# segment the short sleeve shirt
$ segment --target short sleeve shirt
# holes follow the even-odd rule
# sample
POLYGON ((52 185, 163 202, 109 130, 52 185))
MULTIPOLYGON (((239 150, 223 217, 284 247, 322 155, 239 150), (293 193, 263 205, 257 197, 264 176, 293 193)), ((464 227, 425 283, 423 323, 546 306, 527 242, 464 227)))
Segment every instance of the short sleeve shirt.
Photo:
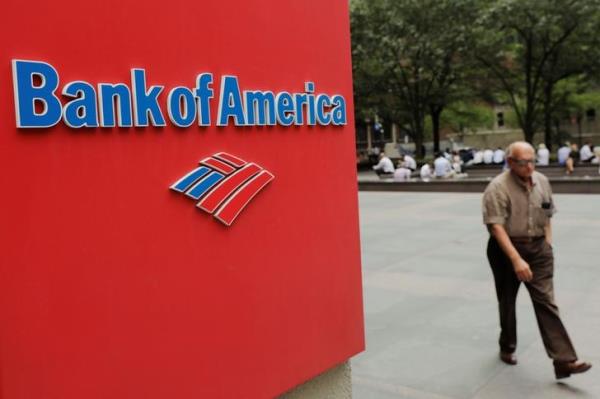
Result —
POLYGON ((485 190, 482 203, 484 224, 503 224, 509 236, 514 237, 539 237, 545 234, 544 228, 556 211, 552 197, 552 192, 548 179, 542 174, 534 170, 532 177, 532 187, 507 170, 494 178, 485 190))

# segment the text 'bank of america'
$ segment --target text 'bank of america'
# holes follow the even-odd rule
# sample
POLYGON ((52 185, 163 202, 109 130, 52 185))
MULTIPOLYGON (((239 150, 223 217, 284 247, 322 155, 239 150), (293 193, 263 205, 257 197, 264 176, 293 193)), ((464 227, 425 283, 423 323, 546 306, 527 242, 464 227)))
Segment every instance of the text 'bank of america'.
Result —
MULTIPOLYGON (((92 84, 81 80, 66 83, 60 92, 66 99, 64 105, 57 93, 60 81, 59 72, 51 65, 42 61, 12 60, 12 67, 16 120, 17 128, 48 128, 62 122, 70 128, 167 126, 165 115, 159 103, 159 96, 166 87, 159 85, 147 86, 145 69, 131 68, 131 86, 120 82, 92 84)), ((216 126, 226 126, 232 123, 236 126, 346 125, 347 121, 346 101, 343 95, 316 93, 314 82, 304 82, 304 92, 292 93, 285 91, 241 90, 238 77, 231 75, 223 75, 220 80, 216 126)), ((214 78, 212 73, 199 73, 193 88, 178 86, 169 90, 166 103, 166 114, 171 123, 177 127, 202 126, 211 126, 211 107, 214 97, 214 78)))

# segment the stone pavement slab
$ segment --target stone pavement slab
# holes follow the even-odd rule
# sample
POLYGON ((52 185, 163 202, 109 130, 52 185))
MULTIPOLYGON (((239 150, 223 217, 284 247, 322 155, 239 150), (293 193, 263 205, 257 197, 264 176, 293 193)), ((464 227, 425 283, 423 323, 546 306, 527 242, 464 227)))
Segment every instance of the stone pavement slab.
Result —
POLYGON ((529 297, 523 286, 518 297, 518 366, 506 366, 497 359, 498 316, 492 276, 485 255, 487 233, 481 222, 480 207, 481 195, 461 193, 379 193, 363 192, 359 194, 360 207, 367 350, 352 360, 354 399, 407 398, 411 399, 600 398, 600 244, 600 195, 555 195, 558 212, 554 217, 555 281, 556 297, 563 319, 580 356, 595 364, 588 373, 557 382, 554 378, 552 365, 543 348, 529 297))

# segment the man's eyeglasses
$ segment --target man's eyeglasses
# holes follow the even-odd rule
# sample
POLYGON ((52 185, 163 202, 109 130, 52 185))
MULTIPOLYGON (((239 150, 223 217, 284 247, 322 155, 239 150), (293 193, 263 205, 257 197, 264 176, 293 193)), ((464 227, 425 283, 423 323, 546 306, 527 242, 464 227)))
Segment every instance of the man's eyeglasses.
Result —
POLYGON ((522 159, 510 158, 516 165, 520 166, 524 166, 535 163, 535 159, 522 159))

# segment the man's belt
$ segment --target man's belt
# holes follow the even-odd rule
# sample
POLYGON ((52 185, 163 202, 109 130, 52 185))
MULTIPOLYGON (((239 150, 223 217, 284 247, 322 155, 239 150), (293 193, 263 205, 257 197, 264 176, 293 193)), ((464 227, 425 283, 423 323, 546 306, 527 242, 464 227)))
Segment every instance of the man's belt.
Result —
POLYGON ((534 237, 510 237, 510 240, 514 243, 524 244, 525 243, 530 243, 535 242, 541 240, 545 238, 545 236, 536 236, 534 237))

